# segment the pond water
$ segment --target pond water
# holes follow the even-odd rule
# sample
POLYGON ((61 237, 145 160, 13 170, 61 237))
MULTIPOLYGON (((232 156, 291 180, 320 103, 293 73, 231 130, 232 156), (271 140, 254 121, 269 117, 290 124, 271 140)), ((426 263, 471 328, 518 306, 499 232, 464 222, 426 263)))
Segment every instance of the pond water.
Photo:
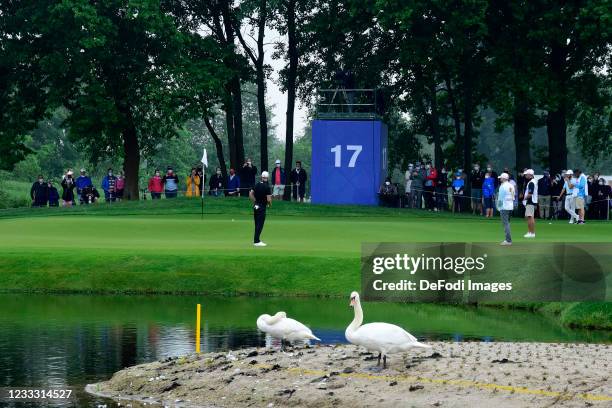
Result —
MULTIPOLYGON (((195 347, 195 312, 197 303, 202 304, 202 352, 265 345, 265 337, 256 330, 255 321, 258 315, 264 313, 272 314, 280 310, 308 325, 324 343, 345 343, 344 331, 353 316, 347 299, 225 297, 181 296, 111 296, 2 294, 0 298, 0 387, 71 387, 78 391, 76 398, 63 406, 87 407, 102 404, 116 406, 109 401, 91 397, 81 391, 85 384, 103 380, 124 367, 193 352, 195 347)), ((398 324, 422 340, 481 341, 596 342, 612 342, 612 332, 567 329, 544 316, 528 312, 480 308, 415 304, 364 303, 365 322, 384 321, 398 324)), ((33 403, 9 404, 0 402, 0 406, 15 407, 45 406, 33 403)))

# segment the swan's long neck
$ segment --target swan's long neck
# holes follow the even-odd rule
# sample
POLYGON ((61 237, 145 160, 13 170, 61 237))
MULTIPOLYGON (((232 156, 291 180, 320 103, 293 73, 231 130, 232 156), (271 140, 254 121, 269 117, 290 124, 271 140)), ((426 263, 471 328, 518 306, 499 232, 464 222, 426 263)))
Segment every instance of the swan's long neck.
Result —
POLYGON ((347 331, 351 331, 351 332, 356 330, 362 325, 363 319, 363 314, 361 306, 359 301, 356 301, 353 307, 354 311, 354 318, 353 320, 347 329, 347 331))

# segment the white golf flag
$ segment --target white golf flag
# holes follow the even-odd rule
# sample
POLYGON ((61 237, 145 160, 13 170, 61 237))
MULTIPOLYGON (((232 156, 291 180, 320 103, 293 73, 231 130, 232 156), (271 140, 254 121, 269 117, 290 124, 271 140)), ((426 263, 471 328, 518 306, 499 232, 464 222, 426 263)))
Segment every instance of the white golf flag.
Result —
POLYGON ((202 162, 204 167, 208 167, 208 160, 207 155, 207 151, 204 147, 203 156, 200 162, 202 162))

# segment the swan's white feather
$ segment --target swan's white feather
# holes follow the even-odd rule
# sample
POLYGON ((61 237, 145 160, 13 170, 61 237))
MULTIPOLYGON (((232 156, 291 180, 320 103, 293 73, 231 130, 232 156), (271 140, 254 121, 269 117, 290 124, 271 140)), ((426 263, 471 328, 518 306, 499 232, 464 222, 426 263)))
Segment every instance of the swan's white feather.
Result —
POLYGON ((294 319, 281 316, 278 314, 284 312, 279 312, 274 316, 270 316, 266 314, 260 316, 257 320, 257 327, 263 332, 268 334, 273 337, 291 342, 313 339, 314 340, 321 340, 313 335, 312 331, 306 326, 300 322, 294 319))
POLYGON ((347 330, 346 337, 353 344, 360 345, 371 351, 377 351, 386 354, 392 354, 406 351, 415 347, 423 347, 427 348, 431 347, 421 343, 412 335, 400 327, 389 323, 370 323, 361 326, 355 330, 351 332, 347 330))

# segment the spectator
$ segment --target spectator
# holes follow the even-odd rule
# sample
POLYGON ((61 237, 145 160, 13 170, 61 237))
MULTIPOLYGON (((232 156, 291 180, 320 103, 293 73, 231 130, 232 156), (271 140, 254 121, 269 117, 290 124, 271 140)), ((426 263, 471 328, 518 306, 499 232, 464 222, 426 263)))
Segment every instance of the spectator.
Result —
POLYGON ((512 241, 510 225, 510 217, 514 208, 514 203, 516 195, 515 188, 509 181, 510 175, 504 172, 499 176, 500 182, 499 192, 497 200, 497 208, 500 213, 501 220, 504 228, 505 238, 500 245, 504 246, 508 246, 512 245, 512 241))
POLYGON ((587 194, 586 198, 587 218, 591 219, 595 219, 594 205, 591 204, 594 200, 594 196, 596 195, 596 191, 598 186, 599 174, 595 173, 587 177, 587 194))
POLYGON ((75 184, 76 184, 77 194, 79 198, 80 203, 84 203, 81 200, 82 194, 82 190, 92 184, 92 181, 90 177, 86 174, 86 170, 83 168, 81 168, 79 177, 77 177, 75 184))
POLYGON ((413 169, 413 165, 410 163, 405 173, 405 186, 406 204, 407 202, 406 207, 411 208, 412 208, 413 204, 412 183, 413 169))
POLYGON ((124 196, 125 182, 124 172, 122 170, 117 177, 116 182, 116 198, 117 202, 122 200, 124 196))
POLYGON ((58 190, 54 186, 52 182, 53 181, 48 181, 47 186, 48 184, 48 194, 49 206, 52 207, 58 207, 59 205, 59 194, 58 190))
POLYGON ((178 188, 179 182, 179 178, 174 172, 173 168, 170 166, 168 166, 166 175, 162 179, 164 186, 165 197, 168 199, 177 197, 178 188))
POLYGON ((197 168, 197 174, 199 178, 198 191, 199 189, 201 196, 205 190, 206 183, 207 179, 206 175, 202 167, 201 166, 197 168))
POLYGON ((523 204, 525 208, 525 218, 527 219, 528 231, 524 236, 526 238, 535 238, 535 209, 538 203, 538 194, 537 185, 534 179, 534 172, 531 168, 524 171, 525 185, 525 190, 523 194, 523 204))
POLYGON ((396 207, 398 198, 398 192, 397 188, 391 181, 390 177, 387 177, 384 182, 381 186, 379 190, 379 198, 382 206, 387 207, 396 207))
POLYGON ((518 196, 518 205, 517 207, 519 216, 524 218, 525 208, 523 204, 524 198, 524 194, 526 183, 526 179, 524 173, 528 168, 524 168, 519 171, 516 180, 516 189, 518 196))
POLYGON ((420 164, 418 162, 415 166, 413 173, 411 189, 413 198, 413 208, 422 209, 422 198, 423 194, 424 178, 421 172, 420 164))
POLYGON ((578 215, 578 220, 577 224, 584 224, 586 198, 588 194, 587 177, 582 173, 580 169, 574 169, 575 177, 575 185, 577 189, 577 194, 575 200, 575 205, 578 215))
POLYGON ((240 193, 240 179, 233 168, 230 168, 229 172, 229 176, 227 186, 226 195, 234 197, 237 197, 240 193))
POLYGON ((296 163, 296 167, 291 171, 290 176, 290 182, 292 186, 292 193, 293 199, 299 202, 304 202, 305 192, 306 187, 307 175, 306 171, 302 167, 302 162, 298 160, 296 163))
POLYGON ((484 177, 484 172, 480 168, 479 162, 474 165, 470 175, 471 197, 471 201, 473 214, 477 214, 482 215, 482 192, 484 177))
POLYGON ((482 193, 485 211, 485 218, 493 218, 493 207, 495 192, 495 182, 492 177, 490 172, 486 172, 484 176, 482 187, 482 193))
POLYGON ((221 196, 224 192, 225 188, 225 181, 222 175, 221 169, 217 166, 215 174, 211 177, 209 184, 209 194, 213 196, 217 197, 221 196))
POLYGON ((558 219, 561 213, 563 207, 562 202, 560 198, 563 187, 563 180, 560 174, 557 174, 554 179, 552 179, 550 190, 552 207, 552 211, 551 218, 558 219))
POLYGON ((82 189, 81 192, 80 202, 83 204, 92 204, 98 201, 99 197, 100 197, 99 193, 95 187, 91 184, 90 185, 82 189))
POLYGON ((448 177, 447 172, 445 166, 443 166, 438 173, 435 183, 435 193, 436 211, 441 211, 448 208, 448 195, 447 191, 448 183, 448 177))
POLYGON ((246 158, 245 162, 240 170, 239 175, 241 182, 241 193, 245 196, 249 196, 249 191, 253 188, 255 184, 255 180, 257 173, 257 167, 252 164, 252 160, 250 158, 246 158))
POLYGON ((38 175, 37 181, 33 182, 31 189, 30 194, 32 202, 32 207, 46 207, 48 200, 48 187, 47 182, 46 184, 42 175, 38 175))
POLYGON ((565 195, 564 208, 570 217, 569 223, 572 224, 579 219, 577 214, 575 211, 575 199, 577 196, 578 191, 574 184, 575 180, 573 177, 573 170, 567 170, 564 174, 564 181, 563 188, 559 197, 560 201, 565 195))
POLYGON ((185 197, 199 197, 201 196, 199 187, 200 183, 200 178, 197 173, 197 169, 192 167, 190 175, 186 179, 186 188, 185 197))
POLYGON ((109 168, 106 175, 103 179, 101 185, 105 195, 105 202, 114 202, 116 198, 116 182, 117 178, 113 174, 113 169, 109 168))
POLYGON ((462 177, 462 173, 458 171, 455 174, 455 179, 453 180, 451 185, 452 189, 453 199, 453 213, 462 211, 462 203, 464 192, 465 181, 462 177))
POLYGON ((281 199, 283 195, 286 181, 285 172, 281 166, 281 162, 278 158, 275 162, 275 167, 272 173, 271 179, 273 188, 273 198, 277 199, 281 199))
POLYGON ((552 180, 549 171, 545 170, 542 177, 538 180, 537 185, 539 212, 540 218, 545 219, 550 219, 551 194, 552 180))
POLYGON ((500 183, 499 178, 497 172, 494 171, 492 164, 488 163, 486 167, 486 171, 490 173, 495 183, 495 187, 496 189, 499 187, 500 183))
POLYGON ((62 194, 63 206, 67 207, 71 207, 74 203, 75 199, 75 195, 74 190, 76 186, 73 178, 73 174, 72 170, 68 170, 62 180, 61 185, 63 190, 62 194))
POLYGON ((593 205, 594 209, 594 218, 597 219, 604 220, 608 218, 608 214, 610 206, 609 201, 612 197, 612 190, 611 186, 607 184, 605 178, 599 178, 594 197, 593 205))
POLYGON ((164 189, 164 182, 161 176, 160 170, 156 169, 153 176, 149 179, 148 184, 148 189, 151 195, 151 199, 160 199, 162 193, 164 189))
POLYGON ((430 161, 425 165, 425 173, 424 194, 426 207, 428 211, 432 211, 438 208, 435 208, 434 194, 435 188, 435 184, 437 177, 437 171, 430 161))

